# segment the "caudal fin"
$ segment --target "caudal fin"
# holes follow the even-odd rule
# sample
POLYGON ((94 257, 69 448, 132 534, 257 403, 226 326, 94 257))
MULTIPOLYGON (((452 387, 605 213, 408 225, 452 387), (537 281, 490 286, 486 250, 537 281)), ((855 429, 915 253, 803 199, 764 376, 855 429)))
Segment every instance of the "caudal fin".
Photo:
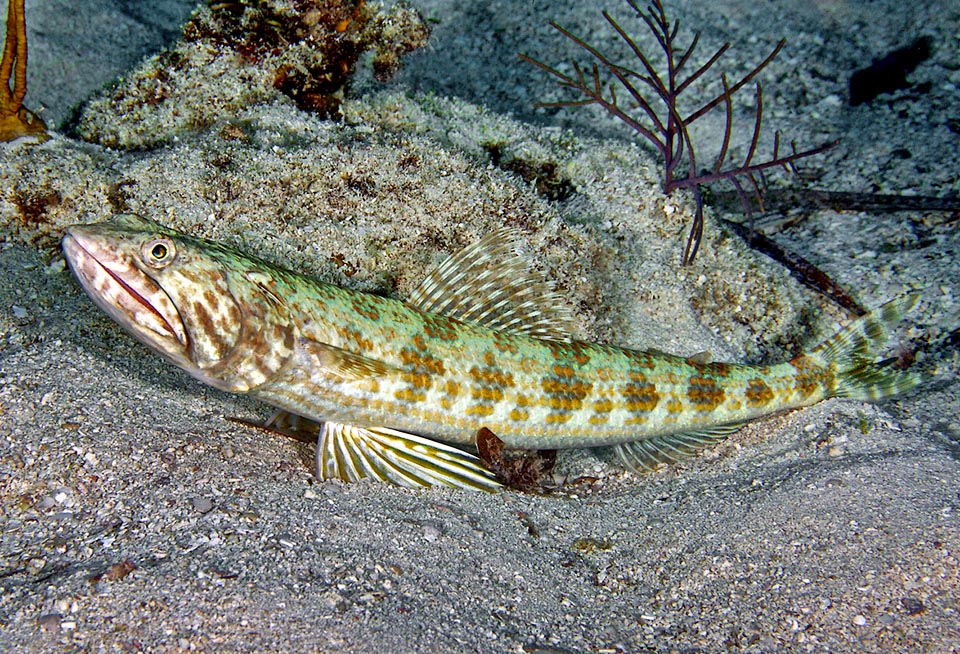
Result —
POLYGON ((889 301, 866 315, 855 320, 812 350, 807 355, 826 367, 833 367, 836 375, 836 386, 830 395, 837 397, 874 401, 905 393, 922 383, 925 377, 922 373, 904 371, 894 367, 895 359, 877 360, 877 349, 889 342, 894 330, 909 311, 915 307, 919 299, 919 294, 906 294, 889 301))

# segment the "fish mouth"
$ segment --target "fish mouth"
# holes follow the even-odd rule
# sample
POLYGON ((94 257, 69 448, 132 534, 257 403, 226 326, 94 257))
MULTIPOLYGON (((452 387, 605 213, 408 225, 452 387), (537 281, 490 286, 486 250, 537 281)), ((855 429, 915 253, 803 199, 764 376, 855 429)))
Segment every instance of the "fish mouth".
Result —
POLYGON ((66 260, 84 289, 99 307, 145 344, 169 356, 181 356, 189 350, 187 333, 175 304, 161 287, 134 264, 133 260, 120 249, 111 247, 98 234, 89 232, 82 226, 74 226, 67 230, 61 244, 66 260))

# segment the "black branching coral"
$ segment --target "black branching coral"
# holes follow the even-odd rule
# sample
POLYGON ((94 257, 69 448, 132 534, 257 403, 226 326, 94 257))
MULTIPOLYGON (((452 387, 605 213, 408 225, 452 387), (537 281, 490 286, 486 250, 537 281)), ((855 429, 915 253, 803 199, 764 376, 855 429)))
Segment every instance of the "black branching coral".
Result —
POLYGON ((733 126, 733 96, 756 77, 779 53, 786 41, 781 40, 766 58, 733 84, 721 73, 722 93, 689 110, 680 105, 692 85, 710 71, 731 46, 725 43, 703 63, 688 73, 701 35, 698 31, 684 50, 677 45, 678 23, 667 19, 661 0, 653 0, 645 12, 632 0, 626 1, 658 42, 665 61, 660 69, 618 21, 604 10, 603 16, 636 57, 639 67, 632 68, 614 61, 591 44, 557 24, 552 26, 592 56, 594 60, 588 71, 574 61, 572 76, 526 55, 520 57, 554 76, 561 86, 577 92, 575 98, 540 106, 582 106, 596 104, 629 126, 657 149, 664 161, 664 191, 668 194, 679 188, 690 188, 696 203, 695 217, 684 252, 683 263, 688 264, 695 259, 703 234, 703 201, 702 186, 723 181, 733 184, 749 219, 751 215, 749 194, 753 194, 762 205, 762 191, 766 186, 765 173, 778 167, 792 172, 796 161, 821 153, 834 143, 800 151, 792 142, 787 153, 781 153, 780 132, 775 132, 772 156, 757 162, 755 158, 761 134, 763 106, 761 85, 757 82, 753 133, 744 160, 736 165, 727 161, 733 126), (702 171, 698 166, 695 144, 691 138, 690 125, 720 106, 726 111, 725 129, 718 154, 711 168, 702 171), (628 109, 617 88, 625 90, 635 107, 628 109))

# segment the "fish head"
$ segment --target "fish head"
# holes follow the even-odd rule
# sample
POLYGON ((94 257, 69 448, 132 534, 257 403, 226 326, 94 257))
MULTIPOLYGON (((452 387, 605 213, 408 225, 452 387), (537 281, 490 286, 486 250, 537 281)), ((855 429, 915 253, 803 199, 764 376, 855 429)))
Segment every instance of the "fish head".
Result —
POLYGON ((63 237, 62 248, 70 267, 84 289, 97 305, 136 338, 158 353, 195 376, 218 387, 239 390, 235 384, 208 378, 203 372, 222 364, 230 356, 241 337, 244 320, 243 309, 232 291, 230 250, 186 235, 139 216, 120 214, 103 223, 70 226, 63 237))

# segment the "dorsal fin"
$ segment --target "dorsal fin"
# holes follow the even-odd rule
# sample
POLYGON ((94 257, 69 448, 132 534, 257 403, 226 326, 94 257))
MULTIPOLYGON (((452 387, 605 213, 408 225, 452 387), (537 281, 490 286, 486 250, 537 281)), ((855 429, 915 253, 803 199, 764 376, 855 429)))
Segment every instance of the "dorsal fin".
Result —
POLYGON ((533 337, 554 340, 569 340, 575 326, 573 316, 551 284, 532 271, 528 257, 521 251, 519 234, 512 229, 502 228, 450 256, 428 275, 408 300, 409 304, 421 310, 496 329, 517 331, 533 337))

